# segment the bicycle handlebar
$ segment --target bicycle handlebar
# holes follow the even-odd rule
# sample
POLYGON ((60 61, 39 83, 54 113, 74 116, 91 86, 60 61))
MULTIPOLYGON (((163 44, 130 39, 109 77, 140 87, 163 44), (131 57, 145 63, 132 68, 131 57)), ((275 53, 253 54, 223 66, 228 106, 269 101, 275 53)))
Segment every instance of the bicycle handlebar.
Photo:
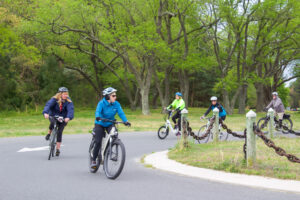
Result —
POLYGON ((114 124, 124 124, 125 126, 125 122, 121 121, 112 120, 98 117, 96 117, 96 121, 110 122, 114 124))

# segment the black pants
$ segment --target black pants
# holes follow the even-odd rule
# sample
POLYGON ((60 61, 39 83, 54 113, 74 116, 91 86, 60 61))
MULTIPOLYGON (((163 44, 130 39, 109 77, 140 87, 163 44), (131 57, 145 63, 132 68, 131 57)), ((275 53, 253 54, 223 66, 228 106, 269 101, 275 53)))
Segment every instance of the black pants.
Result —
MULTIPOLYGON (((61 142, 62 140, 62 134, 64 129, 67 124, 66 122, 60 123, 61 122, 57 122, 58 129, 57 134, 57 142, 61 142)), ((55 119, 52 118, 52 119, 49 118, 50 123, 49 128, 51 131, 54 129, 55 119)))
POLYGON ((180 131, 181 129, 181 111, 178 111, 173 115, 172 120, 174 123, 175 125, 176 123, 176 119, 178 119, 178 126, 180 131))
POLYGON ((100 125, 96 124, 95 125, 95 145, 93 153, 93 160, 95 161, 97 157, 102 144, 102 140, 106 133, 105 132, 105 131, 108 132, 112 129, 113 125, 112 125, 108 127, 104 127, 100 125))
POLYGON ((226 115, 219 118, 222 119, 224 122, 226 118, 226 115))

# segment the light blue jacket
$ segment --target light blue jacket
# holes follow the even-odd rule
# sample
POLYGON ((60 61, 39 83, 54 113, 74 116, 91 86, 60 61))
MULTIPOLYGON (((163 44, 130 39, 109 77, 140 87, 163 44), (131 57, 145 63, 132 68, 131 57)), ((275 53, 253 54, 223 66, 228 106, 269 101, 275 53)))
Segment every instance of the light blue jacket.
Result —
MULTIPOLYGON (((104 97, 98 104, 96 110, 95 115, 96 119, 98 117, 111 120, 115 120, 115 116, 117 112, 119 116, 121 118, 123 122, 127 122, 127 119, 123 110, 119 102, 117 101, 113 102, 115 103, 109 103, 104 97)), ((95 120, 95 124, 98 124, 104 127, 108 127, 113 124, 111 122, 107 122, 99 121, 95 120)))

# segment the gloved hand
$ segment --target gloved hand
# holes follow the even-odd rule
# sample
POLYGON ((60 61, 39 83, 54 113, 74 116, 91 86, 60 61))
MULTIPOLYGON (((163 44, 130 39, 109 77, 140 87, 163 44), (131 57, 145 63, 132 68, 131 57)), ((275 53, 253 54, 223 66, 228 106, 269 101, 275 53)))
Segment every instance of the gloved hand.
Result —
POLYGON ((124 123, 124 125, 130 127, 131 125, 131 123, 127 121, 127 122, 124 123))
POLYGON ((204 115, 200 117, 200 120, 204 119, 206 117, 204 115))

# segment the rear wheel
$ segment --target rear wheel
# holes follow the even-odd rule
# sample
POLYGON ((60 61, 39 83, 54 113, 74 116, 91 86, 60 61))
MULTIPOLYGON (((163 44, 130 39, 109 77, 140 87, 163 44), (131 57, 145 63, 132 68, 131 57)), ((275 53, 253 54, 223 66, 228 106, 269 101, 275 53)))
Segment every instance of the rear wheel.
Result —
MULTIPOLYGON (((202 125, 204 126, 200 127, 199 132, 198 130, 197 136, 201 137, 202 136, 206 133, 207 127, 206 125, 202 125)), ((209 133, 207 137, 201 140, 197 140, 199 144, 203 143, 207 143, 209 140, 211 136, 211 133, 209 133)))
POLYGON ((282 133, 287 134, 289 133, 289 130, 292 130, 293 124, 291 120, 292 119, 287 118, 289 119, 283 119, 282 122, 282 133), (285 127, 287 128, 284 128, 285 127))
POLYGON ((98 155, 98 159, 97 157, 96 161, 97 164, 95 168, 91 168, 91 166, 93 159, 93 151, 95 144, 94 139, 92 139, 89 149, 89 168, 91 173, 96 173, 98 171, 101 161, 101 155, 98 155))
POLYGON ((161 139, 165 139, 167 136, 169 132, 169 128, 164 125, 165 126, 161 126, 158 130, 158 137, 161 139))
POLYGON ((125 150, 124 144, 119 140, 115 140, 111 145, 111 149, 110 149, 108 144, 107 148, 104 158, 104 171, 107 178, 111 179, 115 179, 119 176, 122 171, 124 166, 125 160, 126 155, 125 150))
POLYGON ((266 119, 265 117, 258 120, 260 121, 257 122, 257 126, 261 131, 262 133, 267 134, 268 134, 268 125, 264 126, 266 127, 261 128, 261 126, 265 123, 266 119))

